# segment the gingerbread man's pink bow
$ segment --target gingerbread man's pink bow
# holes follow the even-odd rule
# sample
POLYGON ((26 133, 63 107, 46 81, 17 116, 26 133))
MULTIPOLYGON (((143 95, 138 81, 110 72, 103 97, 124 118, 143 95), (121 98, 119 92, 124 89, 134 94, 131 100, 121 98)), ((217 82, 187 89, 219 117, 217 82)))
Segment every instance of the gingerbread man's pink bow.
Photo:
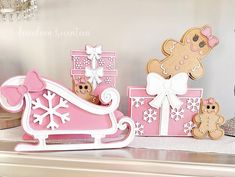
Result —
POLYGON ((211 27, 207 26, 204 26, 201 30, 201 32, 203 35, 207 37, 209 46, 212 48, 218 44, 219 42, 218 38, 212 35, 212 31, 211 27))
POLYGON ((203 100, 203 105, 212 104, 216 103, 215 102, 215 99, 213 98, 208 98, 210 99, 203 100))
POLYGON ((43 80, 41 78, 36 71, 32 71, 28 73, 27 74, 25 80, 23 84, 24 85, 14 86, 2 86, 0 90, 3 97, 4 96, 6 99, 7 103, 11 106, 15 106, 19 104, 22 100, 24 96, 25 93, 39 92, 44 90, 45 88, 45 84, 43 80))

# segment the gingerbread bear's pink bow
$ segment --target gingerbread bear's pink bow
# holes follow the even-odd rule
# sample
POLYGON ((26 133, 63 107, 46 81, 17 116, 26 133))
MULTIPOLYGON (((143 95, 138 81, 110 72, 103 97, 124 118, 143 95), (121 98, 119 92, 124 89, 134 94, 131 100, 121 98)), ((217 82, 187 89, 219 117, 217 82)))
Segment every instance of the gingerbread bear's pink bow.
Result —
POLYGON ((201 30, 201 32, 203 35, 207 37, 209 46, 212 48, 218 44, 219 42, 218 38, 212 35, 212 31, 211 27, 207 26, 204 26, 201 30))
POLYGON ((213 98, 208 98, 210 99, 203 100, 203 105, 214 104, 215 103, 215 99, 213 98))
POLYGON ((11 106, 15 106, 19 104, 22 100, 24 96, 25 93, 39 92, 45 89, 45 84, 43 80, 41 78, 36 71, 32 71, 27 74, 24 82, 23 85, 15 86, 2 86, 0 90, 1 90, 1 94, 6 98, 7 103, 11 106))

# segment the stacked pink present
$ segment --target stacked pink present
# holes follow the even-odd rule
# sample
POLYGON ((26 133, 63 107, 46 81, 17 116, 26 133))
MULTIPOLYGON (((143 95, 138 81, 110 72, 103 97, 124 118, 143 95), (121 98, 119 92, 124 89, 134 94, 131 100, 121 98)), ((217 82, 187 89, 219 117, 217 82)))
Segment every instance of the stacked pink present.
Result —
POLYGON ((129 87, 128 93, 129 99, 129 104, 128 108, 129 116, 135 121, 135 134, 139 136, 192 136, 191 131, 197 125, 193 124, 195 115, 199 113, 203 89, 188 89, 188 78, 195 80, 201 78, 204 72, 202 61, 218 43, 218 39, 212 34, 212 29, 206 25, 200 28, 191 28, 185 32, 180 41, 169 39, 164 42, 162 46, 162 51, 164 56, 163 60, 153 59, 148 62, 147 69, 148 73, 147 78, 147 83, 146 87, 129 87))
POLYGON ((93 47, 89 45, 86 45, 85 50, 75 50, 71 51, 71 56, 73 61, 73 65, 71 71, 71 76, 73 77, 74 81, 78 81, 79 82, 81 78, 84 79, 84 78, 89 81, 92 85, 93 89, 95 89, 100 86, 115 87, 116 83, 117 72, 115 64, 116 59, 116 55, 115 52, 109 51, 103 51, 101 46, 97 46, 93 47))

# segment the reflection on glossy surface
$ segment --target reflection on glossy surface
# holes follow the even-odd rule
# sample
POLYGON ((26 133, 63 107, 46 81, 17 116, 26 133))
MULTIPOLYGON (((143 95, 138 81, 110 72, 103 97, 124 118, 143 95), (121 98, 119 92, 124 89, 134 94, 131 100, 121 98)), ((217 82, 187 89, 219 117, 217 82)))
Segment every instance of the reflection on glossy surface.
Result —
POLYGON ((112 177, 125 176, 136 177, 159 176, 163 177, 176 176, 222 176, 226 177, 231 176, 235 176, 235 156, 211 153, 198 153, 183 151, 156 150, 150 149, 126 148, 121 149, 103 150, 75 151, 52 152, 24 153, 14 152, 13 150, 17 142, 8 142, 0 141, 0 175, 9 176, 18 176, 22 177, 29 176, 40 177, 46 174, 52 174, 52 176, 58 176, 62 177, 73 176, 79 176, 112 177))
POLYGON ((93 159, 91 158, 99 159, 128 160, 126 161, 138 160, 151 161, 178 162, 201 163, 224 164, 235 164, 235 156, 231 155, 211 153, 202 153, 182 151, 158 150, 151 149, 129 148, 116 149, 104 150, 95 150, 73 151, 49 152, 27 153, 18 153, 14 152, 14 147, 16 144, 16 142, 1 141, 0 144, 0 152, 3 153, 20 154, 24 154, 28 156, 33 155, 33 156, 53 158, 75 159, 82 158, 93 159))

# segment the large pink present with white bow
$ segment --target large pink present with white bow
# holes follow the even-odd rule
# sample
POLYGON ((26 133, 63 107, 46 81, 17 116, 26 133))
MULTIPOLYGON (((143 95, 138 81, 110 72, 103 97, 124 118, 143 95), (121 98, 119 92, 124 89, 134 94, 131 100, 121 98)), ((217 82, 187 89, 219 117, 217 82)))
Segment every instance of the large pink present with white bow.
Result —
POLYGON ((115 52, 109 51, 103 51, 101 46, 95 46, 95 47, 88 45, 86 45, 85 50, 72 50, 71 53, 73 64, 71 71, 71 75, 75 81, 79 81, 82 78, 87 80, 92 84, 93 88, 94 89, 95 89, 100 86, 115 87, 117 74, 117 70, 115 68, 116 55, 115 52))
POLYGON ((134 120, 135 124, 135 134, 138 136, 192 136, 191 131, 194 126, 192 119, 199 111, 200 105, 200 101, 203 93, 203 89, 187 89, 187 82, 188 78, 187 74, 183 73, 178 74, 171 78, 166 80, 159 75, 155 73, 150 73, 147 77, 147 87, 128 87, 128 112, 130 117, 134 120))

